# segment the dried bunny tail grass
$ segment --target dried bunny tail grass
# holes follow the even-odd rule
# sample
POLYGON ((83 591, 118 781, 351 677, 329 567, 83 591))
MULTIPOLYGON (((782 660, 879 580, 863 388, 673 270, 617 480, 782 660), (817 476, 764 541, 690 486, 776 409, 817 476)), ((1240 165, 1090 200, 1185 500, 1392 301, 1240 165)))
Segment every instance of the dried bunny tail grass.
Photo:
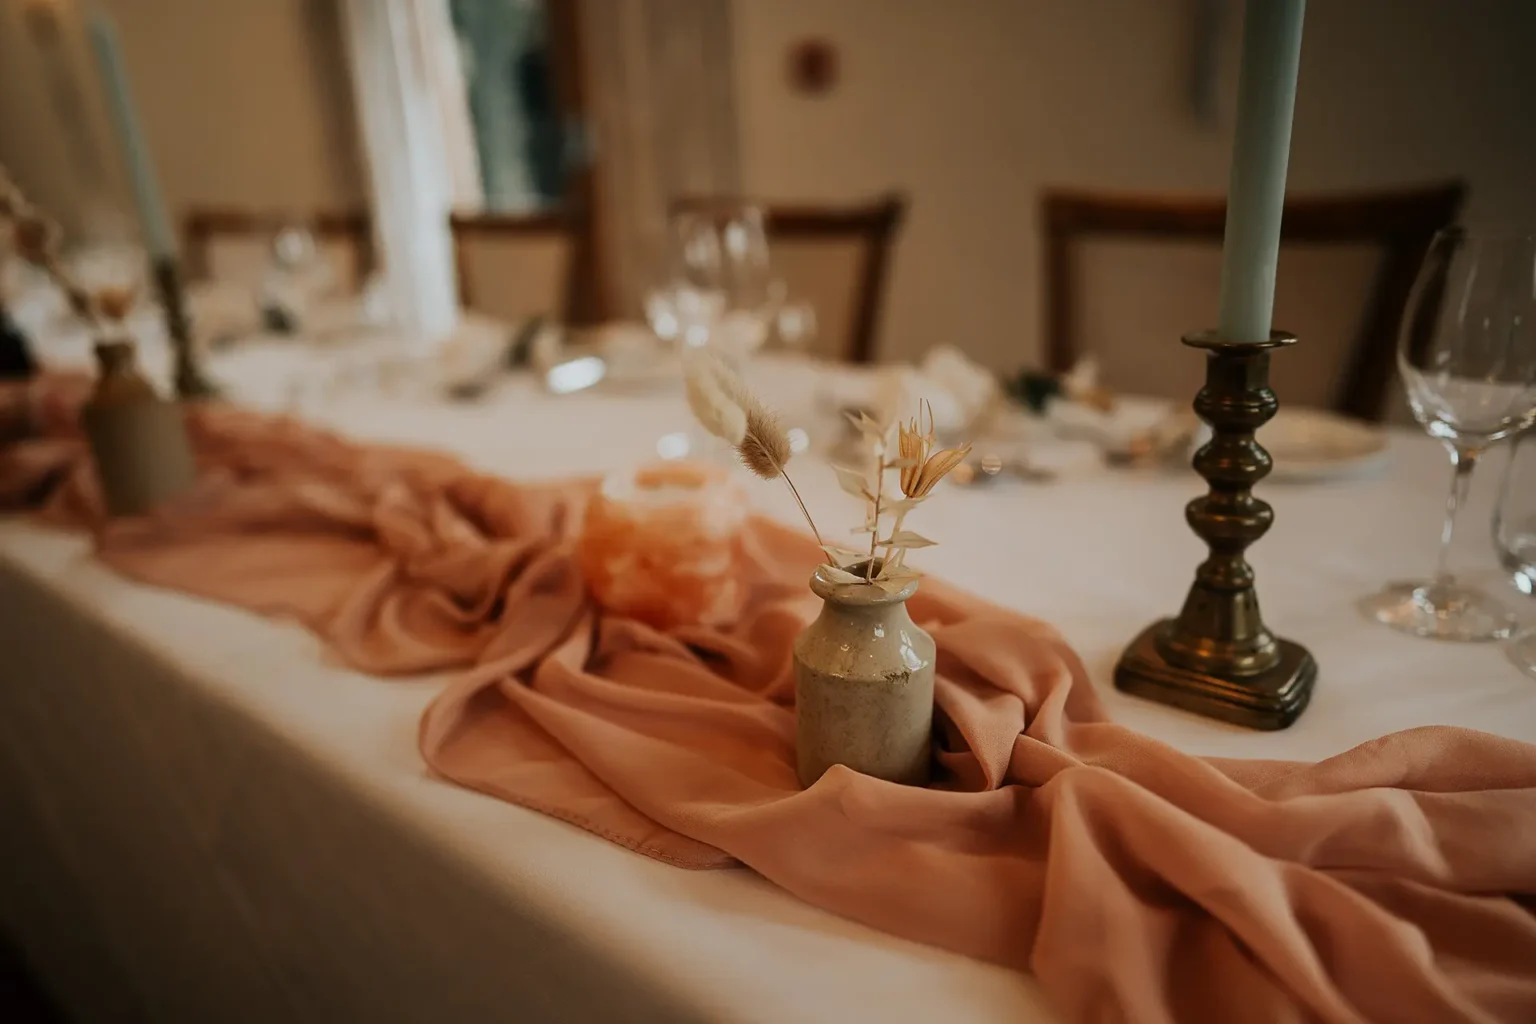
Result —
POLYGON ((785 468, 792 454, 791 442, 776 415, 753 399, 747 411, 747 431, 742 441, 736 448, 740 461, 753 473, 764 479, 782 478, 800 509, 819 546, 825 547, 824 540, 800 494, 785 468))
POLYGON ((733 445, 741 462, 755 475, 768 480, 783 478, 819 545, 824 545, 823 539, 797 489, 784 469, 793 452, 789 437, 776 416, 753 395, 737 375, 712 354, 700 351, 688 356, 685 371, 689 406, 695 417, 705 429, 733 445))
POLYGON ((748 429, 748 414, 721 386, 712 366, 701 355, 690 360, 685 376, 686 396, 691 411, 699 423, 710 433, 735 446, 742 445, 748 429))
MULTIPOLYGON (((756 475, 764 479, 774 479, 781 475, 793 452, 789 439, 777 416, 752 394, 738 375, 711 353, 701 352, 690 357, 690 406, 694 403, 692 385, 697 377, 700 401, 736 409, 744 418, 742 431, 733 435, 713 430, 697 406, 693 407, 694 414, 706 428, 734 445, 743 464, 756 475)), ((712 418, 717 414, 711 406, 708 411, 712 418)))
POLYGON ((746 432, 736 449, 743 464, 756 475, 764 479, 773 479, 781 475, 792 454, 791 443, 777 416, 755 402, 746 412, 746 432))

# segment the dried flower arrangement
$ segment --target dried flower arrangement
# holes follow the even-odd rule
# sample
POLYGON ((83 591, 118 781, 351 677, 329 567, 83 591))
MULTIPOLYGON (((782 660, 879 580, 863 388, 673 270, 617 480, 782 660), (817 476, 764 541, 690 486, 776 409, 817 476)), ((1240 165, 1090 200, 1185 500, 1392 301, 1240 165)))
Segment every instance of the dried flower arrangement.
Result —
POLYGON ((792 453, 788 436, 776 416, 751 393, 737 375, 710 353, 694 352, 685 365, 686 392, 692 414, 708 432, 732 445, 744 465, 761 479, 783 478, 827 559, 823 575, 842 583, 875 585, 895 592, 917 575, 904 565, 908 550, 931 546, 936 542, 903 527, 908 514, 931 495, 936 484, 968 456, 972 445, 936 451, 931 409, 926 430, 921 427, 922 416, 892 429, 861 413, 849 417, 872 451, 873 463, 869 472, 835 466, 841 488, 865 503, 864 523, 852 532, 869 535, 868 551, 826 543, 785 469, 792 453), (886 477, 897 471, 900 499, 886 493, 886 477), (881 537, 883 523, 889 521, 888 535, 881 537))
POLYGON ((0 235, 0 241, 9 240, 9 246, 23 259, 46 272, 65 295, 72 310, 99 331, 106 323, 119 323, 131 308, 134 296, 129 288, 105 288, 93 296, 65 268, 59 256, 62 230, 44 211, 30 203, 3 166, 0 166, 0 228, 6 229, 0 235))

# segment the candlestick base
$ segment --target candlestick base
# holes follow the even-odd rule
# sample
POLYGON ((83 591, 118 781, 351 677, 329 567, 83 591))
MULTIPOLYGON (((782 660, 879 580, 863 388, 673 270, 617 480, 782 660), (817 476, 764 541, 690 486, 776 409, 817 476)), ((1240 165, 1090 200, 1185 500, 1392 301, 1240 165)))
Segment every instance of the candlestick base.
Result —
POLYGON ((1279 730, 1290 726, 1307 706, 1317 675, 1317 663, 1305 648, 1289 640, 1275 639, 1279 657, 1274 666, 1253 676, 1231 676, 1221 662, 1213 662, 1210 671, 1193 670, 1169 663, 1158 649, 1178 623, 1170 617, 1148 627, 1128 646, 1114 672, 1115 686, 1122 691, 1216 719, 1259 730, 1279 730))
POLYGON ((165 316, 168 339, 172 349, 174 362, 173 381, 177 396, 185 401, 219 397, 218 388, 204 376, 199 366, 190 324, 185 311, 182 289, 175 260, 169 257, 161 257, 153 260, 153 277, 165 316))
POLYGON ((1260 614, 1253 573, 1243 554, 1273 523, 1273 508, 1252 495, 1252 486, 1270 472, 1272 461, 1255 439, 1255 431, 1275 415, 1279 404, 1268 384, 1269 350, 1295 342, 1295 336, 1276 331, 1268 342, 1228 343, 1208 332, 1184 337, 1184 343, 1207 351, 1207 378, 1194 403, 1195 412, 1212 427, 1212 439, 1195 454, 1192 466, 1210 484, 1207 494, 1188 503, 1185 518, 1209 548, 1177 618, 1161 620, 1144 630, 1123 654, 1113 677, 1119 689, 1208 716, 1254 728, 1274 730, 1289 727, 1306 707, 1317 676, 1317 664, 1303 646, 1271 635, 1260 614))

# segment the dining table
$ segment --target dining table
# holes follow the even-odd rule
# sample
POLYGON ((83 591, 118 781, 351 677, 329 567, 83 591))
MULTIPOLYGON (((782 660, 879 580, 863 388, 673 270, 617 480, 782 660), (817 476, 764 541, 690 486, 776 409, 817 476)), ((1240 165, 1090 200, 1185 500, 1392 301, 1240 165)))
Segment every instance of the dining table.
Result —
MULTIPOLYGON (((0 797, 1 931, 78 1020, 227 1021, 1053 1021, 1030 976, 884 934, 803 903, 744 867, 692 872, 645 857, 566 823, 451 784, 426 769, 417 748, 418 720, 449 677, 377 678, 342 666, 299 626, 123 579, 92 559, 90 538, 16 515, 0 521, 0 797)), ((1051 623, 1080 656, 1111 718, 1181 750, 1200 755, 1317 761, 1392 731, 1446 723, 1536 742, 1536 685, 1494 644, 1448 644, 1401 635, 1368 620, 1356 605, 1384 584, 1431 570, 1451 471, 1443 447, 1413 427, 1389 427, 1383 458, 1329 481, 1276 480, 1259 485, 1276 523, 1250 553, 1267 624, 1311 650, 1320 670, 1310 707, 1288 730, 1257 733, 1119 693, 1111 682, 1119 653, 1152 620, 1176 613, 1205 549, 1185 524, 1184 506, 1203 486, 1189 467, 1113 467, 1084 440, 1041 441, 1051 478, 951 485, 913 517, 935 546, 911 553, 913 566, 995 603, 1051 623)), ((606 474, 700 446, 678 382, 616 383, 553 395, 534 372, 507 373, 462 401, 428 388, 367 382, 301 393, 294 385, 325 373, 317 348, 292 339, 258 339, 209 356, 208 369, 230 400, 296 416, 353 439, 441 449, 481 472, 530 481, 606 474)), ((819 521, 858 520, 825 452, 837 433, 836 384, 873 372, 766 353, 747 364, 749 382, 809 439, 793 466, 797 486, 819 521)), ((1452 549, 1455 567, 1502 587, 1487 531, 1503 452, 1492 452, 1479 473, 1452 549)), ((794 526, 803 522, 787 490, 742 476, 755 510, 794 526)), ((86 348, 65 338, 40 353, 55 368, 83 365, 86 348)), ((164 380, 168 359, 146 341, 145 366, 164 380)), ((1171 345, 1168 358, 1200 358, 1171 345)))

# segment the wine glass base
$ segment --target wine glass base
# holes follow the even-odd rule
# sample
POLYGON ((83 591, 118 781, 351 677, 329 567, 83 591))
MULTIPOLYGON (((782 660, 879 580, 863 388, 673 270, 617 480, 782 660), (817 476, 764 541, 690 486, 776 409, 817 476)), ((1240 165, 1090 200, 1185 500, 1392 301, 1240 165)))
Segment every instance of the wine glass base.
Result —
POLYGON ((1362 603, 1362 608, 1368 616, 1395 629, 1422 637, 1463 642, 1497 641, 1509 638, 1517 631, 1516 616, 1499 601, 1478 589, 1464 585, 1404 582, 1391 584, 1362 603))

